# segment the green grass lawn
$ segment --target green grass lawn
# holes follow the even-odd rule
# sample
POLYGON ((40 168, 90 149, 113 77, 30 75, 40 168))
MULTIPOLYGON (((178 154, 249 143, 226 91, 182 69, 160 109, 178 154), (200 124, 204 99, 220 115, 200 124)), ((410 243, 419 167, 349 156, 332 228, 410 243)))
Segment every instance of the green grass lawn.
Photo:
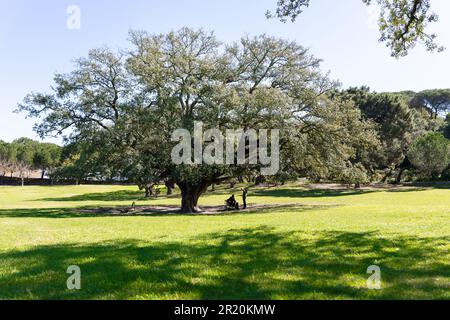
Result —
MULTIPOLYGON (((294 186, 272 189, 254 189, 249 194, 249 202, 255 204, 285 204, 281 208, 251 212, 214 215, 97 216, 80 212, 81 208, 94 207, 128 206, 139 198, 138 205, 172 205, 180 203, 177 196, 147 201, 141 199, 142 194, 135 187, 113 186, 67 186, 63 187, 0 187, 0 299, 450 299, 450 187, 390 191, 337 191, 309 190, 294 186), (66 290, 67 268, 70 264, 80 266, 82 274, 82 289, 77 291, 66 290), (366 269, 371 265, 381 266, 383 290, 368 290, 366 269)), ((201 199, 202 205, 221 205, 231 191, 220 190, 201 199)))

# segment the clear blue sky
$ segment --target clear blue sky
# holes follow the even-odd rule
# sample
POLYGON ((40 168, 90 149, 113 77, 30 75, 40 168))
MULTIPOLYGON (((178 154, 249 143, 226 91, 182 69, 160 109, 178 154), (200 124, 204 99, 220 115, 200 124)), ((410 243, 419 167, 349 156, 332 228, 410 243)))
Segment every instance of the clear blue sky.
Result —
POLYGON ((361 0, 313 0, 309 9, 294 23, 282 23, 264 18, 266 10, 274 7, 276 0, 76 0, 0 0, 0 139, 8 141, 23 136, 37 138, 32 129, 33 120, 24 120, 24 114, 17 115, 12 112, 25 95, 32 91, 49 91, 54 72, 66 72, 71 70, 73 58, 85 55, 91 48, 106 45, 112 48, 126 47, 129 29, 141 29, 156 33, 165 32, 187 26, 215 31, 219 39, 230 42, 237 40, 244 34, 255 35, 263 33, 293 39, 304 46, 310 48, 313 54, 323 59, 322 70, 331 72, 332 77, 341 81, 345 87, 367 85, 379 91, 417 90, 450 87, 449 74, 450 68, 450 0, 432 0, 433 8, 440 16, 440 22, 432 28, 440 34, 439 42, 449 48, 442 54, 430 54, 418 47, 406 58, 397 60, 390 57, 388 49, 377 42, 379 34, 373 23, 373 13, 364 6, 361 0), (78 5, 81 10, 81 30, 70 30, 65 26, 68 16, 66 12, 68 5, 78 5))

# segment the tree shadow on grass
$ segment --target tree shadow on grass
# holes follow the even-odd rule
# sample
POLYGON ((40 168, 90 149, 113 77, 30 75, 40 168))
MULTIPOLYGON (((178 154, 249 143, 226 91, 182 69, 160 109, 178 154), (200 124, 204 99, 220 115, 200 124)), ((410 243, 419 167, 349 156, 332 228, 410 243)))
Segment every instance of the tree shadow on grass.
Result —
POLYGON ((16 250, 0 253, 0 299, 335 299, 412 299, 448 299, 450 272, 448 265, 439 262, 449 238, 412 238, 398 237, 388 240, 378 238, 375 233, 324 232, 304 237, 304 233, 285 233, 263 226, 259 227, 204 235, 180 242, 143 242, 135 240, 109 242, 85 245, 70 244, 41 246, 25 250, 16 250), (376 263, 382 268, 384 291, 371 291, 365 288, 367 267, 376 263), (72 265, 79 265, 82 273, 82 289, 78 291, 66 290, 67 268, 72 265))
MULTIPOLYGON (((213 212, 195 213, 181 213, 178 206, 150 206, 136 207, 137 212, 129 213, 120 213, 121 210, 130 208, 120 206, 107 208, 105 207, 97 207, 59 208, 7 209, 0 210, 0 218, 45 218, 56 219, 79 218, 126 217, 145 217, 149 218, 156 217, 175 217, 184 216, 188 217, 207 216, 226 216, 249 215, 277 213, 296 213, 300 214, 309 211, 321 209, 330 209, 338 206, 332 205, 310 205, 285 204, 281 205, 271 205, 256 207, 250 206, 247 210, 235 211, 231 211, 221 210, 222 206, 213 207, 218 211, 213 212)), ((212 207, 203 207, 207 210, 212 207)))
POLYGON ((44 208, 35 208, 33 209, 4 209, 0 210, 0 218, 70 218, 89 217, 93 217, 93 215, 84 214, 76 211, 76 209, 62 208, 50 208, 52 209, 44 208))
MULTIPOLYGON (((285 188, 277 189, 269 188, 265 189, 261 188, 250 189, 250 196, 261 197, 259 196, 274 197, 303 198, 334 197, 366 194, 372 192, 367 190, 353 190, 349 189, 335 190, 329 190, 313 189, 285 188)), ((119 191, 100 193, 91 193, 67 197, 60 197, 39 199, 35 201, 66 202, 100 201, 108 202, 109 201, 129 201, 150 200, 144 197, 143 191, 121 190, 119 191)), ((204 195, 223 195, 240 194, 240 189, 226 189, 222 188, 215 191, 209 191, 204 195)), ((171 196, 161 195, 156 198, 149 198, 158 200, 167 199, 180 198, 178 191, 171 196)))
MULTIPOLYGON (((382 188, 370 190, 364 189, 359 190, 351 189, 313 189, 291 188, 250 188, 249 197, 275 197, 298 198, 322 198, 361 195, 376 192, 386 191, 391 192, 409 192, 424 191, 432 189, 450 189, 450 184, 443 183, 441 184, 432 183, 428 184, 415 184, 407 185, 403 188, 382 188)), ((110 201, 132 201, 172 199, 180 197, 179 192, 175 192, 174 194, 169 196, 162 194, 155 198, 145 198, 143 191, 123 190, 118 191, 101 193, 90 193, 67 197, 60 197, 39 199, 34 201, 66 202, 101 201, 107 202, 110 201)), ((227 188, 224 186, 220 186, 214 191, 209 190, 205 195, 223 195, 240 194, 240 188, 227 188)))
POLYGON ((135 190, 137 191, 129 190, 122 190, 118 191, 101 193, 90 193, 79 195, 67 197, 61 197, 39 199, 35 201, 43 201, 66 202, 72 202, 95 201, 106 201, 104 202, 113 201, 128 201, 149 200, 144 197, 144 191, 135 190))
POLYGON ((317 189, 311 189, 289 188, 285 188, 281 189, 259 189, 251 190, 250 196, 263 197, 275 197, 298 198, 318 198, 337 197, 358 195, 367 194, 375 191, 363 190, 357 190, 345 189, 339 190, 317 189))
POLYGON ((417 182, 415 183, 411 183, 410 185, 417 188, 423 188, 424 190, 435 189, 450 189, 450 182, 425 182, 419 183, 421 182, 417 182))
POLYGON ((421 192, 436 189, 446 190, 450 188, 450 184, 430 184, 426 185, 422 184, 418 184, 414 185, 407 185, 400 187, 373 187, 370 189, 362 189, 358 190, 354 189, 306 189, 294 188, 272 189, 260 189, 252 190, 250 196, 263 197, 265 196, 270 197, 305 198, 326 198, 350 196, 362 195, 379 192, 409 193, 410 192, 421 192))

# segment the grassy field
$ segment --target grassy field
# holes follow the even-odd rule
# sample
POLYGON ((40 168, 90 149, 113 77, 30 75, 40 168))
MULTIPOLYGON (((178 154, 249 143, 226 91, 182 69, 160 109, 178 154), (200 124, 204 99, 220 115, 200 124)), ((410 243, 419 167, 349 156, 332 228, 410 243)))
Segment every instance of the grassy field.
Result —
MULTIPOLYGON (((83 213, 82 208, 95 207, 128 206, 142 195, 135 187, 113 186, 67 186, 63 187, 0 187, 0 299, 430 299, 450 299, 450 188, 405 189, 385 191, 365 191, 311 190, 296 186, 271 189, 253 189, 249 194, 249 202, 255 204, 279 204, 285 206, 253 212, 221 214, 212 216, 198 215, 164 215, 112 216, 83 213), (71 264, 80 266, 82 274, 82 290, 70 291, 66 289, 67 269, 71 264), (368 290, 366 269, 371 265, 379 265, 382 272, 382 290, 368 290)), ((202 198, 201 205, 221 205, 231 191, 219 190, 202 198)), ((139 200, 138 205, 174 205, 179 203, 178 196, 147 201, 139 200)))

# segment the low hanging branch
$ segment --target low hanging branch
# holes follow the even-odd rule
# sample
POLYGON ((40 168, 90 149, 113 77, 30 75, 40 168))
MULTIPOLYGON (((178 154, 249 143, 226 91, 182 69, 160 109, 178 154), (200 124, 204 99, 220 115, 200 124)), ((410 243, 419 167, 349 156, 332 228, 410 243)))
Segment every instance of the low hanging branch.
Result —
MULTIPOLYGON (((392 57, 402 57, 407 55, 409 51, 415 47, 417 43, 422 43, 428 51, 433 52, 435 51, 440 52, 446 49, 435 42, 437 35, 426 31, 429 24, 438 21, 438 16, 431 11, 431 0, 361 0, 367 5, 372 5, 375 1, 381 8, 381 12, 379 20, 380 38, 380 42, 384 42, 391 51, 392 57)), ((311 0, 278 0, 277 4, 277 8, 274 13, 267 12, 267 18, 275 17, 284 22, 288 20, 295 21, 305 8, 309 6, 311 0)))

